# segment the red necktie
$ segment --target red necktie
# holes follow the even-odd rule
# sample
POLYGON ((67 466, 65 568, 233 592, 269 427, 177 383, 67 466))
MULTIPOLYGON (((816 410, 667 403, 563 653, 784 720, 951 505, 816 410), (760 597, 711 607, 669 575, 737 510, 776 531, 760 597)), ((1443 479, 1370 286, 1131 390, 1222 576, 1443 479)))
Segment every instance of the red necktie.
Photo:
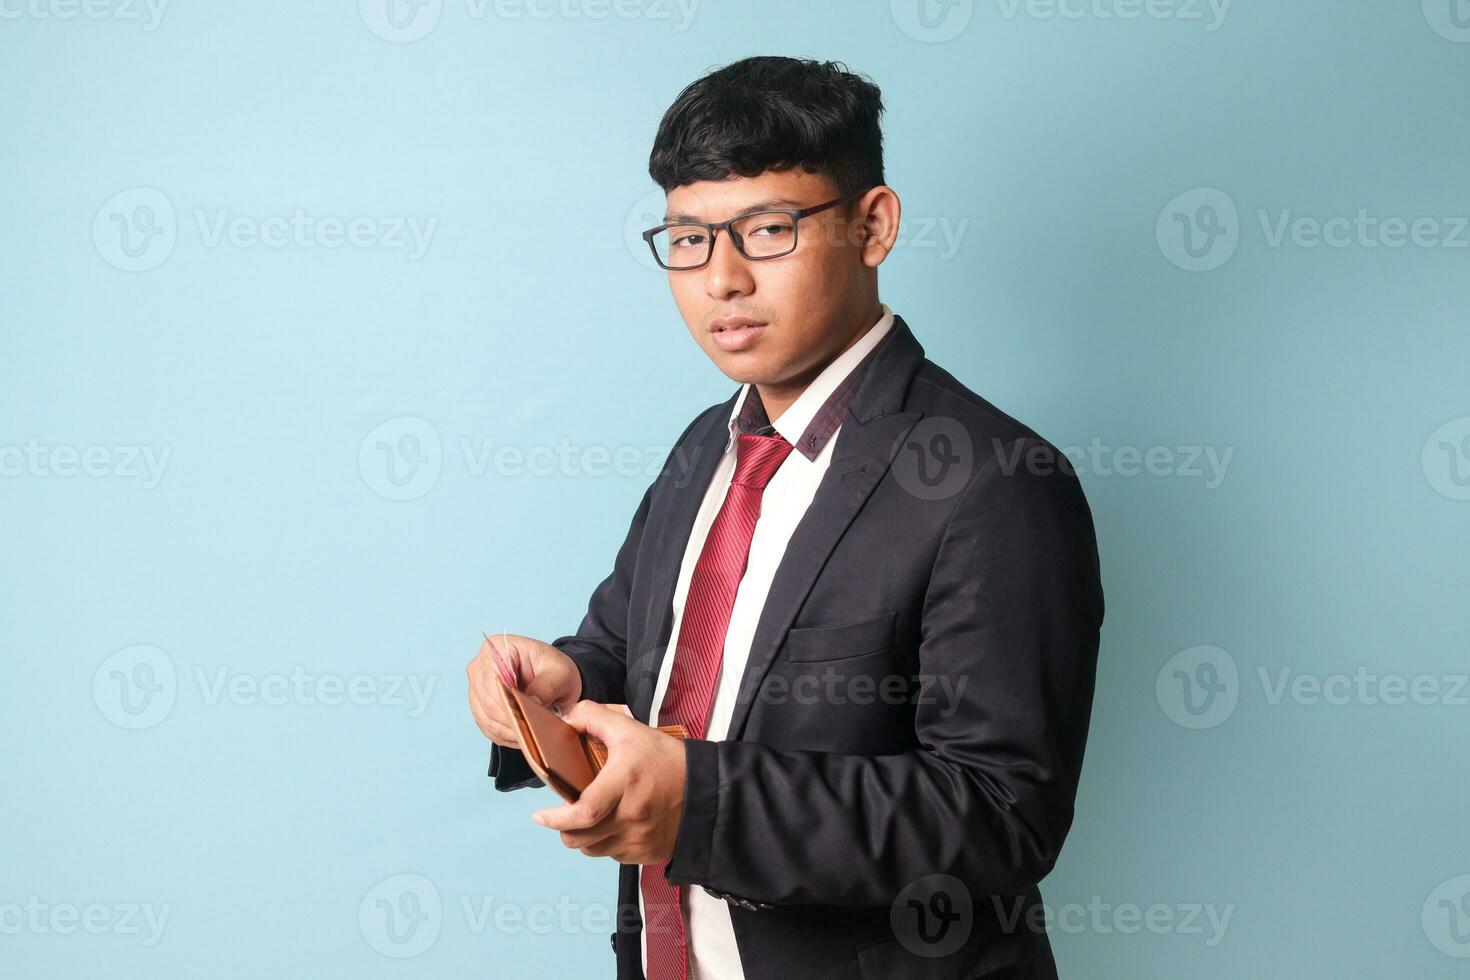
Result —
MULTIPOLYGON (((765 486, 793 448, 783 437, 739 434, 736 465, 731 484, 693 570, 681 620, 674 658, 657 725, 682 724, 691 738, 704 739, 723 657, 725 638, 737 590, 745 570, 765 486)), ((687 961, 680 889, 664 877, 667 861, 641 868, 640 884, 644 907, 648 965, 647 980, 687 980, 687 961)))

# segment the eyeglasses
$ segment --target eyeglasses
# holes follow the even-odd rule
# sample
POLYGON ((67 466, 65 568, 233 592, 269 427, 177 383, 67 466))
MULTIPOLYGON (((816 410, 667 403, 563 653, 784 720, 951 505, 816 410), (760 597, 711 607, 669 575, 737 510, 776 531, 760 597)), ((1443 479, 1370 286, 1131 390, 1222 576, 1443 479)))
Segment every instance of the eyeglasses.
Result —
POLYGON ((867 191, 860 192, 804 209, 763 211, 740 215, 719 223, 678 223, 661 225, 641 233, 659 265, 665 270, 684 271, 698 269, 707 264, 712 256, 716 236, 722 230, 727 231, 737 251, 748 260, 761 260, 775 258, 791 253, 797 246, 797 226, 801 219, 855 200, 867 191))

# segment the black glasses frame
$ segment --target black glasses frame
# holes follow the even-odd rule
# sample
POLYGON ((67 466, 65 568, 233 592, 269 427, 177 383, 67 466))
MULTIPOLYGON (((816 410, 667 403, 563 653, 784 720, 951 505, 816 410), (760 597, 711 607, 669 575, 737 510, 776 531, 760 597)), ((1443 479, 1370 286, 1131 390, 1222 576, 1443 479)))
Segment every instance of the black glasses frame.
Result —
POLYGON ((705 267, 712 258, 718 233, 725 230, 738 252, 747 260, 756 261, 778 258, 793 253, 799 241, 799 222, 804 218, 858 199, 868 191, 866 189, 847 196, 802 209, 780 209, 766 210, 738 215, 719 223, 685 222, 665 223, 642 233, 642 237, 648 245, 658 265, 668 271, 692 271, 705 267), (743 237, 733 228, 733 224, 766 215, 787 215, 792 219, 793 229, 791 248, 781 252, 767 255, 752 256, 745 251, 743 237), (661 258, 653 241, 654 236, 672 227, 706 229, 709 234, 707 256, 701 264, 690 266, 668 266, 661 258))

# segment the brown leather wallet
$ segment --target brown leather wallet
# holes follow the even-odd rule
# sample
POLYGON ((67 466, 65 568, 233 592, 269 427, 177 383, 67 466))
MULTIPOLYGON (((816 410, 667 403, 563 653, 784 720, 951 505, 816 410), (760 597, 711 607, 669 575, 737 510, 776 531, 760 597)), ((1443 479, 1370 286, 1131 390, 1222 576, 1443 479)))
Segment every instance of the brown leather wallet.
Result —
MULTIPOLYGON (((519 735, 523 754, 533 772, 568 802, 575 802, 605 764, 607 756, 606 746, 593 736, 579 732, 534 699, 502 683, 497 685, 501 690, 505 705, 519 735)), ((662 732, 678 738, 688 737, 686 731, 680 724, 657 728, 662 732)))

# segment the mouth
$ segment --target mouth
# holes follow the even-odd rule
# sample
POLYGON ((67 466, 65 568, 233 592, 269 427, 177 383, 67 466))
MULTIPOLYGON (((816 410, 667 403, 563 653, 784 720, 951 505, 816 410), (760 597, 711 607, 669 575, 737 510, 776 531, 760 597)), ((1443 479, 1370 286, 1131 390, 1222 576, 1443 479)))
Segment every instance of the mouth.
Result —
POLYGON ((717 319, 711 322, 709 329, 714 343, 724 351, 740 351, 750 347, 768 326, 766 322, 743 316, 734 316, 717 319))

